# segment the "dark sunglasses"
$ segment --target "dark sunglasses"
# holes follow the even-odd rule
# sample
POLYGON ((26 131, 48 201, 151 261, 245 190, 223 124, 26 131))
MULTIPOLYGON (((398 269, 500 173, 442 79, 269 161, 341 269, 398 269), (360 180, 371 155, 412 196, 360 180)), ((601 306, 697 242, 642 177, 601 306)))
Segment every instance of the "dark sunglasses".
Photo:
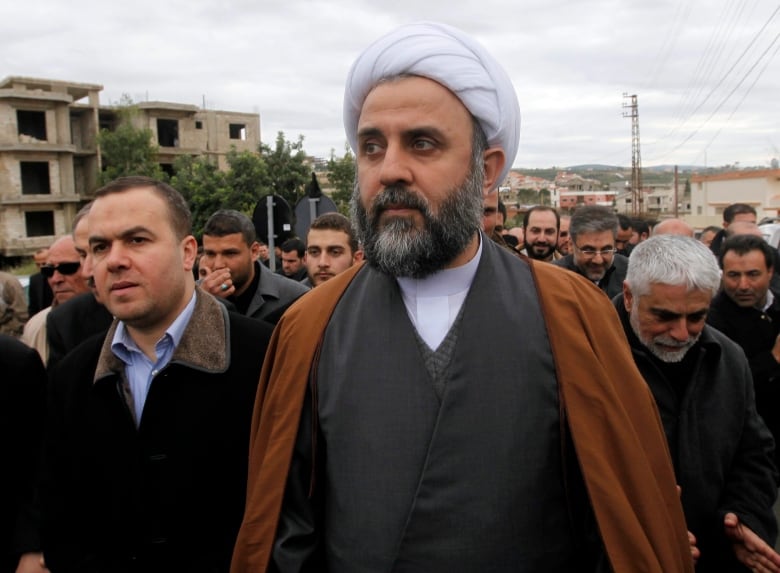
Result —
POLYGON ((56 265, 43 265, 40 270, 42 275, 47 278, 51 278, 56 270, 63 275, 72 275, 78 271, 80 267, 80 262, 66 262, 56 265))

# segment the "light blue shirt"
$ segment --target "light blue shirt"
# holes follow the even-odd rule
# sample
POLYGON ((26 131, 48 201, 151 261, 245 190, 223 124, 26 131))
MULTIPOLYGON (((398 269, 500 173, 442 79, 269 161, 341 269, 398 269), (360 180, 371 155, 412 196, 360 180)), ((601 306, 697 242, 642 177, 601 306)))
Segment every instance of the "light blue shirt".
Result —
POLYGON ((196 297, 194 291, 192 297, 184 309, 169 327, 155 346, 156 362, 152 362, 141 350, 131 337, 123 322, 119 322, 111 343, 111 350, 125 365, 125 374, 128 381, 133 401, 136 427, 139 426, 145 402, 152 380, 169 362, 175 349, 180 342, 184 331, 192 316, 195 305, 196 297))

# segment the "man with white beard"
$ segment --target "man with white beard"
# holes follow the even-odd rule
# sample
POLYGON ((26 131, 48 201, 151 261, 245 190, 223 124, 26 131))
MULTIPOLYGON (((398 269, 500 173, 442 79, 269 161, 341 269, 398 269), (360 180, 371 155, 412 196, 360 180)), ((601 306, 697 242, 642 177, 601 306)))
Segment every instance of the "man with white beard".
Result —
POLYGON ((696 571, 744 571, 743 564, 753 570, 780 571, 780 556, 772 549, 778 529, 772 508, 777 492, 777 473, 772 459, 773 443, 771 435, 756 410, 752 380, 747 360, 741 348, 705 322, 711 301, 721 284, 718 263, 706 247, 692 238, 675 235, 653 236, 632 250, 622 295, 616 296, 615 302, 637 366, 647 382, 656 400, 667 437, 689 530, 695 535, 701 554, 696 571))

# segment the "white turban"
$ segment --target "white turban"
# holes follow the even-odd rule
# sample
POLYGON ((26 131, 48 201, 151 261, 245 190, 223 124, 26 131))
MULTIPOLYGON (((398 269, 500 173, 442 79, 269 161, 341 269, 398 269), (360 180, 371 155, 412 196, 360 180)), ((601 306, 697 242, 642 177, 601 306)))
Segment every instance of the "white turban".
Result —
POLYGON ((421 22, 403 26, 377 40, 360 55, 351 68, 346 82, 343 114, 346 134, 353 151, 357 152, 357 127, 364 100, 380 80, 402 75, 414 75, 429 78, 443 85, 455 94, 481 125, 490 146, 502 147, 506 156, 506 165, 497 182, 503 182, 517 155, 520 126, 520 112, 515 90, 507 74, 491 54, 481 45, 458 29, 441 23, 421 22))

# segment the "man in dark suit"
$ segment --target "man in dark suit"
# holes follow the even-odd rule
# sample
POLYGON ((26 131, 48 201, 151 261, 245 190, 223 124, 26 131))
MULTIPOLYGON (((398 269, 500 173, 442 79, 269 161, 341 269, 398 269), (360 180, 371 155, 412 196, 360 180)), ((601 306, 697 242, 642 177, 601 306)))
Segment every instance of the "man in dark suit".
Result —
POLYGON ((106 333, 113 319, 111 313, 98 300, 92 276, 91 259, 88 255, 88 218, 91 203, 81 209, 74 219, 72 236, 81 264, 79 271, 91 287, 91 292, 81 294, 52 309, 47 318, 46 330, 49 348, 48 368, 52 368, 60 359, 86 339, 98 333, 106 333))
POLYGON ((203 254, 200 264, 212 270, 200 283, 200 287, 218 298, 225 299, 234 305, 241 314, 260 320, 268 320, 269 315, 286 308, 309 289, 299 282, 274 273, 258 260, 263 247, 256 239, 254 224, 246 215, 234 210, 220 210, 211 215, 203 228, 203 254))
POLYGON ((46 372, 37 352, 11 336, 0 334, 0 370, 2 374, 2 399, 0 403, 0 450, 7 468, 13 468, 4 475, 5 485, 0 496, 0 573, 6 573, 21 570, 26 572, 45 571, 41 565, 40 544, 37 533, 35 517, 32 507, 35 472, 39 459, 43 414, 46 372))
POLYGON ((167 184, 144 177, 121 178, 98 190, 89 215, 89 259, 99 298, 116 318, 105 337, 97 335, 70 352, 51 373, 47 417, 42 495, 44 556, 52 571, 151 573, 166 571, 210 572, 227 570, 242 514, 247 474, 248 438, 254 397, 271 326, 230 312, 195 285, 192 272, 198 245, 191 233, 191 214, 182 196, 167 184))

